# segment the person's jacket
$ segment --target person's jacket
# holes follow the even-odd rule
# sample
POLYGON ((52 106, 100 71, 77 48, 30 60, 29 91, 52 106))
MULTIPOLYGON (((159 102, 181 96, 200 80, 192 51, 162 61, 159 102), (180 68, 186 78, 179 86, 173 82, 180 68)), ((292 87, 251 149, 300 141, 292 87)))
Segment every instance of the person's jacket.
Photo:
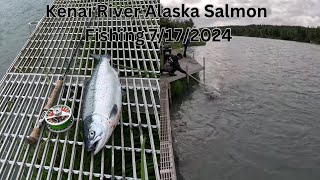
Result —
POLYGON ((168 62, 171 66, 175 68, 179 68, 180 66, 179 61, 179 57, 175 55, 170 55, 167 61, 168 61, 168 62))

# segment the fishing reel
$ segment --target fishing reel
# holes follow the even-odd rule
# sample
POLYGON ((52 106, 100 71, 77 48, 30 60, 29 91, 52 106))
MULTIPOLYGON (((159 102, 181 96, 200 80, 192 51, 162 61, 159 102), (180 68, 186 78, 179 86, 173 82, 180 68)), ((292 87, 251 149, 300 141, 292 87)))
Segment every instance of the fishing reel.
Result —
POLYGON ((47 111, 44 117, 45 122, 46 120, 47 128, 51 131, 57 133, 65 132, 66 131, 71 128, 74 122, 74 119, 72 113, 71 108, 65 105, 57 105, 55 106, 54 106, 47 111))

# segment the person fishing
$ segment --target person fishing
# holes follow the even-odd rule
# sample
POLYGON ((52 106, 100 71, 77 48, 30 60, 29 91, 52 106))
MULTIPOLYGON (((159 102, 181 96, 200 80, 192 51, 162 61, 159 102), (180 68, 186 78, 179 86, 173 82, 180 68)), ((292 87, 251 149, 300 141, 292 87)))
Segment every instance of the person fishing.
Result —
POLYGON ((187 72, 181 68, 180 63, 179 65, 179 60, 183 58, 182 54, 180 53, 176 54, 178 55, 169 55, 169 56, 166 60, 165 58, 164 64, 164 68, 159 70, 162 76, 163 72, 169 72, 169 75, 171 76, 175 76, 178 75, 174 73, 177 71, 180 71, 182 73, 187 74, 187 72))

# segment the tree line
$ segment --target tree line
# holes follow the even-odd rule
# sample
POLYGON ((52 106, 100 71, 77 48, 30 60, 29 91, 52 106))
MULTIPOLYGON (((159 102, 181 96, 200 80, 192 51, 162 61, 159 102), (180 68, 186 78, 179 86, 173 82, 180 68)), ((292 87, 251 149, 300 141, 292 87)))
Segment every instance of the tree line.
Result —
MULTIPOLYGON (((163 28, 181 28, 185 30, 186 28, 190 28, 195 27, 193 20, 191 18, 187 19, 171 18, 161 18, 160 21, 160 27, 163 28)), ((171 47, 174 49, 178 49, 183 47, 182 42, 173 42, 175 43, 171 43, 171 47)), ((206 45, 206 42, 201 41, 199 42, 191 42, 187 45, 190 46, 202 46, 206 45)), ((177 36, 177 32, 173 32, 172 34, 174 38, 177 36)), ((182 41, 182 37, 180 40, 182 41)), ((168 35, 167 33, 166 36, 168 35)))
POLYGON ((305 27, 299 26, 286 26, 266 25, 250 25, 246 26, 226 26, 218 27, 222 29, 227 28, 231 28, 232 30, 232 35, 239 36, 257 37, 266 38, 278 39, 294 41, 312 43, 320 44, 320 26, 316 28, 305 27))
POLYGON ((175 18, 177 19, 171 18, 160 18, 160 27, 173 28, 181 28, 185 29, 189 27, 194 27, 194 23, 192 19, 191 18, 189 19, 181 19, 175 18))
MULTIPOLYGON (((237 36, 258 37, 265 38, 278 39, 294 41, 310 43, 320 44, 320 26, 316 27, 288 26, 266 25, 249 25, 245 26, 222 26, 218 27, 223 30, 226 28, 232 28, 232 35, 237 36)), ((165 18, 161 18, 160 23, 160 27, 173 28, 181 28, 185 29, 188 27, 195 27, 194 23, 192 19, 181 19, 165 18)), ((215 27, 210 27, 213 28, 215 27)))

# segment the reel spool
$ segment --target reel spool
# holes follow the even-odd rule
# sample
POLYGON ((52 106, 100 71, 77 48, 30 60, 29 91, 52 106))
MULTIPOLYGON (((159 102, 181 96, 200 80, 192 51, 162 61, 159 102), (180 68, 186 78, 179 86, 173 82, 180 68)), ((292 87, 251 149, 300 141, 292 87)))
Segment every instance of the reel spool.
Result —
POLYGON ((72 114, 71 108, 65 105, 56 105, 49 109, 45 115, 44 118, 47 124, 48 129, 53 132, 57 133, 64 132, 71 128, 71 127, 73 124, 74 120, 72 114))

